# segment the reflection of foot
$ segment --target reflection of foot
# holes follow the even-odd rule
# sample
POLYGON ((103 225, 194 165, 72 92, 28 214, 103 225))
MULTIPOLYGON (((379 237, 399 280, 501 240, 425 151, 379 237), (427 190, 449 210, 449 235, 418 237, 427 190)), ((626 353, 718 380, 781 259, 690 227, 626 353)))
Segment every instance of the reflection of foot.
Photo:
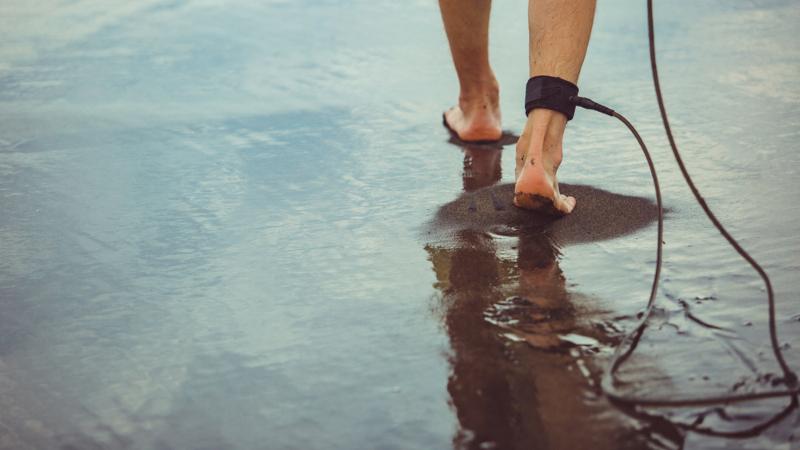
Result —
POLYGON ((464 142, 497 141, 502 137, 501 116, 499 106, 499 92, 496 87, 488 93, 467 96, 462 94, 458 105, 451 108, 444 113, 444 124, 464 142))
POLYGON ((502 147, 494 148, 483 147, 479 145, 465 145, 462 149, 464 153, 464 170, 462 176, 464 191, 469 192, 485 187, 493 185, 502 178, 501 169, 501 163, 502 147))
POLYGON ((564 195, 559 192, 556 172, 562 160, 562 142, 566 119, 565 115, 546 109, 535 109, 530 114, 524 130, 517 144, 516 153, 516 178, 514 204, 519 207, 557 215, 569 214, 574 208, 576 203, 575 198, 564 195))

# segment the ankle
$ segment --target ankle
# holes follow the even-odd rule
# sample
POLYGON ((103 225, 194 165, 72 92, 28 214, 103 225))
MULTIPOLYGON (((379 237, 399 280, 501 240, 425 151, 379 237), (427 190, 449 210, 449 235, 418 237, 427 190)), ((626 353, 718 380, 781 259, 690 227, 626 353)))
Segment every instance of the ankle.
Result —
POLYGON ((462 84, 459 96, 459 106, 463 108, 488 107, 494 109, 499 108, 499 84, 493 76, 490 78, 477 81, 467 84, 462 84))
POLYGON ((527 123, 525 128, 530 132, 531 143, 542 145, 544 149, 554 146, 560 146, 562 142, 567 120, 566 116, 558 112, 543 108, 539 108, 531 111, 528 116, 527 123))

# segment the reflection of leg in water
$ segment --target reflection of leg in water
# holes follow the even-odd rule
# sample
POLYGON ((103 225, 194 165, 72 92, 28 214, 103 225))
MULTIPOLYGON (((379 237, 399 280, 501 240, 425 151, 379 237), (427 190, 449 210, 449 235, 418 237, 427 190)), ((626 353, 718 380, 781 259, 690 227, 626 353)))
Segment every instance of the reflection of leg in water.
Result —
POLYGON ((440 7, 460 85, 459 103, 445 113, 445 124, 464 141, 494 141, 500 139, 502 133, 499 103, 499 87, 489 63, 488 44, 488 31, 491 0, 440 0, 440 7))
POLYGON ((565 287, 565 281, 556 259, 558 251, 545 235, 525 233, 520 236, 518 247, 519 292, 517 299, 525 304, 517 323, 513 327, 516 333, 534 347, 546 350, 560 347, 564 344, 559 335, 569 333, 575 324, 574 312, 565 287))
POLYGON ((458 235, 459 243, 457 248, 451 249, 428 247, 442 294, 443 318, 450 341, 452 352, 451 360, 452 370, 447 386, 460 427, 454 439, 454 447, 470 449, 489 448, 507 449, 522 448, 547 448, 540 417, 536 414, 529 415, 530 410, 536 411, 536 394, 530 382, 531 375, 523 368, 514 366, 506 351, 506 342, 498 336, 497 329, 485 322, 483 316, 487 308, 503 299, 501 285, 507 278, 508 265, 497 258, 494 243, 489 235, 465 230, 458 235))
POLYGON ((466 145, 462 147, 464 154, 463 189, 468 192, 492 185, 498 182, 502 178, 501 167, 501 163, 502 147, 489 147, 470 145, 466 145))
POLYGON ((452 368, 447 387, 460 427, 454 439, 454 448, 477 449, 486 448, 509 449, 625 449, 642 448, 645 437, 618 421, 619 417, 608 413, 608 405, 603 403, 577 366, 576 356, 567 351, 550 351, 562 344, 557 336, 570 332, 577 326, 578 318, 558 263, 558 251, 543 234, 536 233, 520 236, 516 261, 508 252, 512 244, 504 241, 496 242, 488 233, 461 229, 451 247, 426 246, 437 277, 436 287, 441 292, 441 312, 452 350, 450 361, 452 368), (532 344, 551 337, 558 345, 551 346, 533 345, 542 351, 505 337, 511 332, 532 344))

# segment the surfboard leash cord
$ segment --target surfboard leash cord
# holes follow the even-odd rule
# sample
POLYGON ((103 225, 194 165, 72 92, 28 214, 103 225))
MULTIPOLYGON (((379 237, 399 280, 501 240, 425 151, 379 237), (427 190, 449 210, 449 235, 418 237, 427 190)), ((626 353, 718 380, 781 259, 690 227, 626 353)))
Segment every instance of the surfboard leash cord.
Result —
MULTIPOLYGON (((658 220, 656 261, 652 285, 648 302, 637 326, 622 339, 604 373, 601 383, 602 391, 611 402, 628 408, 649 407, 681 407, 718 405, 781 397, 791 397, 792 401, 788 408, 765 423, 771 424, 797 406, 800 389, 797 376, 786 363, 779 344, 776 323, 774 294, 770 278, 760 265, 734 238, 725 228, 709 207, 690 176, 677 147, 668 118, 660 85, 656 60, 653 9, 653 0, 647 0, 647 15, 650 61, 654 87, 662 121, 673 154, 683 177, 701 208, 713 225, 742 258, 756 271, 766 286, 770 341, 773 354, 781 369, 783 376, 779 381, 786 385, 784 389, 761 392, 730 393, 700 397, 673 397, 667 398, 626 395, 618 390, 617 373, 634 352, 643 335, 654 309, 663 260, 663 207, 659 183, 654 163, 644 141, 630 121, 621 114, 608 107, 584 97, 570 96, 569 100, 577 106, 596 111, 617 118, 629 129, 636 139, 646 159, 653 181, 658 211, 658 220)), ((737 433, 727 433, 733 437, 737 433)))

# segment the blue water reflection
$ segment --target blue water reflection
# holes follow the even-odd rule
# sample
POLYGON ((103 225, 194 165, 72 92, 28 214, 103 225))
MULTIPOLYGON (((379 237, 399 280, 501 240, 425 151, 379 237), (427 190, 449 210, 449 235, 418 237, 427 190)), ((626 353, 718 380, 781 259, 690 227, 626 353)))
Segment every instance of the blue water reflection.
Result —
MULTIPOLYGON (((444 266, 431 260, 434 252, 475 252, 477 266, 458 266, 465 271, 501 264, 503 290, 525 287, 514 237, 469 235, 463 247, 425 234, 428 222, 466 187, 463 149, 450 144, 438 116, 456 98, 456 86, 436 2, 334 1, 48 1, 34 3, 12 0, 0 5, 0 448, 330 448, 472 448, 486 443, 475 438, 492 413, 452 392, 502 378, 517 384, 536 368, 587 393, 615 337, 629 326, 648 293, 653 257, 652 226, 615 239, 564 247, 547 264, 549 277, 532 277, 562 297, 592 307, 575 317, 606 326, 597 355, 545 354, 523 342, 508 342, 521 365, 502 359, 505 353, 475 352, 501 332, 478 311, 466 321, 491 337, 460 353, 441 300, 470 298, 470 289, 443 290, 444 266), (477 377, 472 385, 452 382, 463 357, 474 354, 477 377)), ((800 53, 795 48, 800 9, 789 1, 658 4, 659 55, 668 105, 688 162, 712 206, 775 278, 781 336, 790 362, 800 361, 800 323, 796 303, 800 216, 797 154, 800 53)), ((626 112, 654 149, 670 208, 662 299, 664 325, 645 339, 651 349, 629 374, 647 389, 698 392, 726 389, 775 370, 766 345, 766 321, 759 282, 703 221, 670 161, 655 107, 647 62, 643 4, 602 2, 581 82, 583 91, 626 112), (684 322, 678 300, 691 300, 694 314, 736 330, 735 336, 715 336, 684 322)), ((570 126, 562 180, 631 196, 651 197, 648 174, 627 131, 600 117, 581 112, 570 126)), ((794 444, 798 413, 753 438, 732 441, 682 432, 629 418, 599 397, 568 401, 579 413, 574 423, 596 431, 600 443, 628 436, 633 447, 758 448, 794 444)), ((502 105, 507 128, 520 131, 519 93, 527 74, 525 1, 494 5, 491 55, 503 89, 502 105)), ((520 415, 544 418, 536 427, 541 448, 559 448, 571 424, 530 403, 520 415)), ((730 410, 738 420, 708 415, 709 424, 735 427, 770 414, 781 406, 769 404, 730 410)), ((490 176, 490 183, 512 181, 514 148, 507 145, 490 176)), ((494 406, 511 413, 530 386, 516 384, 494 406)), ((502 305, 507 296, 476 290, 486 309, 502 305)))

